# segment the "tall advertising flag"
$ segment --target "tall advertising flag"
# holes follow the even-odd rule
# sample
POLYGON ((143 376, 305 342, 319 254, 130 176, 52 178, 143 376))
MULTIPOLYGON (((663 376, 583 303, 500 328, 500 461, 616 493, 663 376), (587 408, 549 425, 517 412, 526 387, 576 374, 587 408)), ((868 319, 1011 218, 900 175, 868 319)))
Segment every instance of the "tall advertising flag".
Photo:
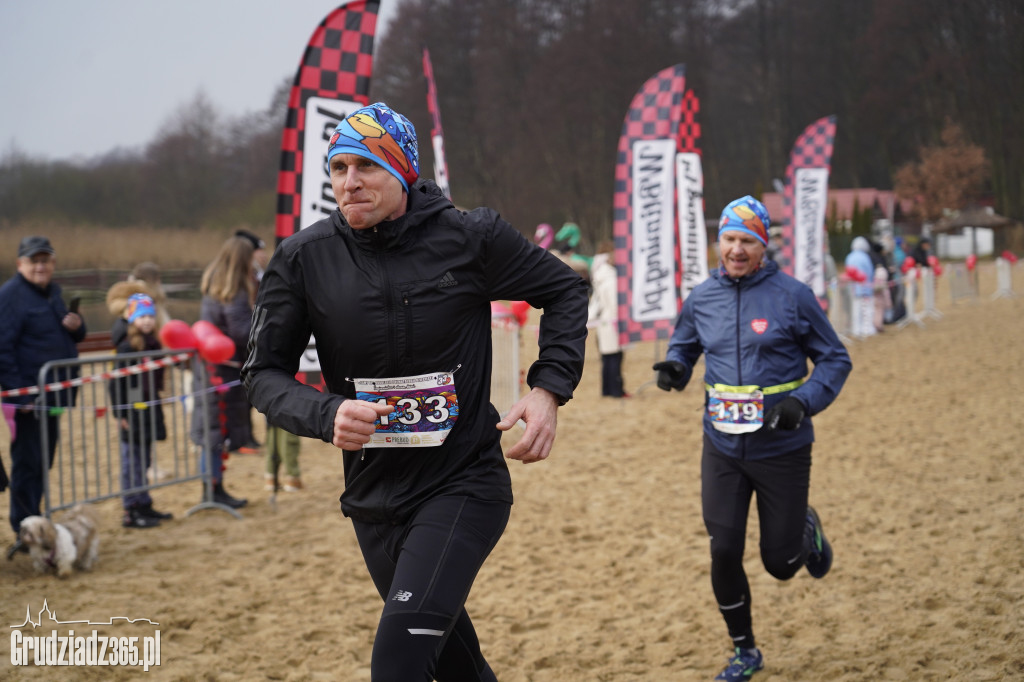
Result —
POLYGON ((829 116, 820 119, 809 125, 797 139, 791 152, 789 165, 786 169, 782 216, 783 242, 780 261, 783 271, 808 285, 819 299, 826 300, 826 286, 824 272, 825 254, 828 248, 825 223, 829 172, 836 128, 836 116, 829 116))
POLYGON ((617 152, 613 203, 614 213, 615 262, 618 274, 619 331, 621 343, 667 338, 680 308, 678 251, 676 247, 676 199, 675 192, 676 156, 685 83, 684 66, 680 64, 665 69, 649 79, 634 96, 625 118, 617 152))
POLYGON ((327 143, 336 125, 350 113, 367 104, 372 73, 373 47, 380 0, 353 0, 333 10, 318 26, 309 40, 289 94, 287 117, 283 129, 277 191, 276 237, 279 241, 320 220, 336 208, 326 162, 327 143))
POLYGON ((434 157, 434 167, 435 181, 446 197, 451 199, 446 160, 444 149, 443 134, 432 65, 428 49, 424 46, 422 59, 427 91, 427 106, 432 118, 431 140, 434 157))
POLYGON ((695 286, 708 278, 707 235, 704 217, 704 204, 703 197, 704 185, 701 158, 698 146, 700 127, 696 120, 696 115, 699 110, 699 102, 692 90, 687 90, 683 99, 676 160, 676 184, 681 274, 681 297, 684 301, 695 286))
MULTIPOLYGON (((368 103, 379 0, 353 0, 333 10, 318 26, 309 40, 289 94, 288 109, 283 130, 277 192, 276 238, 278 242, 325 217, 336 208, 326 161, 327 144, 337 124, 349 114, 368 103)), ((299 373, 309 385, 322 385, 315 341, 312 337, 300 361, 299 373)))

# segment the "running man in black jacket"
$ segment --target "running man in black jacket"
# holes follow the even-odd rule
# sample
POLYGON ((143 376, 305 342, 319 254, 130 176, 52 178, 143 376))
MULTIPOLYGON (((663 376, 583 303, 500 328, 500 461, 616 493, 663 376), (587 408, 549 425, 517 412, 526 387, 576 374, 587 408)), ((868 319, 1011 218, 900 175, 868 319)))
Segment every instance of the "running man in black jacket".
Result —
POLYGON ((557 407, 571 398, 583 368, 587 312, 586 284, 568 266, 527 239, 491 210, 458 211, 432 181, 419 180, 415 130, 407 119, 380 102, 358 110, 339 124, 327 150, 332 186, 340 210, 282 242, 269 263, 258 294, 243 377, 251 402, 275 425, 293 433, 330 442, 343 450, 345 484, 340 508, 352 521, 367 567, 385 604, 374 644, 371 666, 373 680, 477 681, 497 679, 483 656, 464 604, 478 570, 504 530, 512 501, 511 482, 500 444, 501 433, 523 419, 526 432, 505 456, 527 463, 546 459, 554 442, 557 407), (523 299, 545 312, 540 323, 539 355, 526 376, 531 390, 502 419, 489 401, 491 374, 490 301, 523 299), (300 357, 313 335, 327 391, 322 393, 295 380, 300 357))

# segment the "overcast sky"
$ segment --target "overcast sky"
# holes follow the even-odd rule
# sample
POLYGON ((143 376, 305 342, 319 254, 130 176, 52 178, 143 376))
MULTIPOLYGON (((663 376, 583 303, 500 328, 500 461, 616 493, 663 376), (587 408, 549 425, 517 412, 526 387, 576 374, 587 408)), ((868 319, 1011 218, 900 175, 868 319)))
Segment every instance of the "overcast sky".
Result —
MULTIPOLYGON (((36 158, 80 160, 121 148, 140 149, 153 139, 159 127, 202 91, 222 116, 233 117, 266 109, 278 84, 294 77, 309 37, 327 14, 346 0, 75 0, 0 0, 0 157, 15 149, 36 158)), ((381 36, 399 0, 382 0, 377 30, 381 36)))

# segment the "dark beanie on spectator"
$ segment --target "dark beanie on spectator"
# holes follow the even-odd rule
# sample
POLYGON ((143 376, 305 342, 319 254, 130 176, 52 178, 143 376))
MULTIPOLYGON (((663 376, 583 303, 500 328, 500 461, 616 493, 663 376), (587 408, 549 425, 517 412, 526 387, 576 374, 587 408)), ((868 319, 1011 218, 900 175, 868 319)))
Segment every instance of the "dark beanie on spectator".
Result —
POLYGON ((265 248, 265 242, 253 233, 249 231, 240 229, 236 231, 234 236, 244 238, 252 243, 254 250, 263 249, 265 248))

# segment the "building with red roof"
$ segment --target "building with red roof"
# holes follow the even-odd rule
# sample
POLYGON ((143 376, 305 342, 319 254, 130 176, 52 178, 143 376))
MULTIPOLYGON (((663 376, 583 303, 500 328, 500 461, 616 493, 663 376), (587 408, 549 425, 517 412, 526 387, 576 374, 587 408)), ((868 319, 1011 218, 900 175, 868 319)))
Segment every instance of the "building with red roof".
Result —
MULTIPOLYGON (((909 221, 909 215, 913 204, 911 200, 901 199, 891 190, 880 190, 873 188, 847 189, 838 189, 828 188, 827 220, 853 220, 856 211, 862 211, 866 208, 871 207, 876 220, 885 219, 892 224, 905 223, 909 221)), ((771 192, 764 194, 761 200, 768 210, 774 224, 781 224, 783 199, 780 193, 771 192)))

